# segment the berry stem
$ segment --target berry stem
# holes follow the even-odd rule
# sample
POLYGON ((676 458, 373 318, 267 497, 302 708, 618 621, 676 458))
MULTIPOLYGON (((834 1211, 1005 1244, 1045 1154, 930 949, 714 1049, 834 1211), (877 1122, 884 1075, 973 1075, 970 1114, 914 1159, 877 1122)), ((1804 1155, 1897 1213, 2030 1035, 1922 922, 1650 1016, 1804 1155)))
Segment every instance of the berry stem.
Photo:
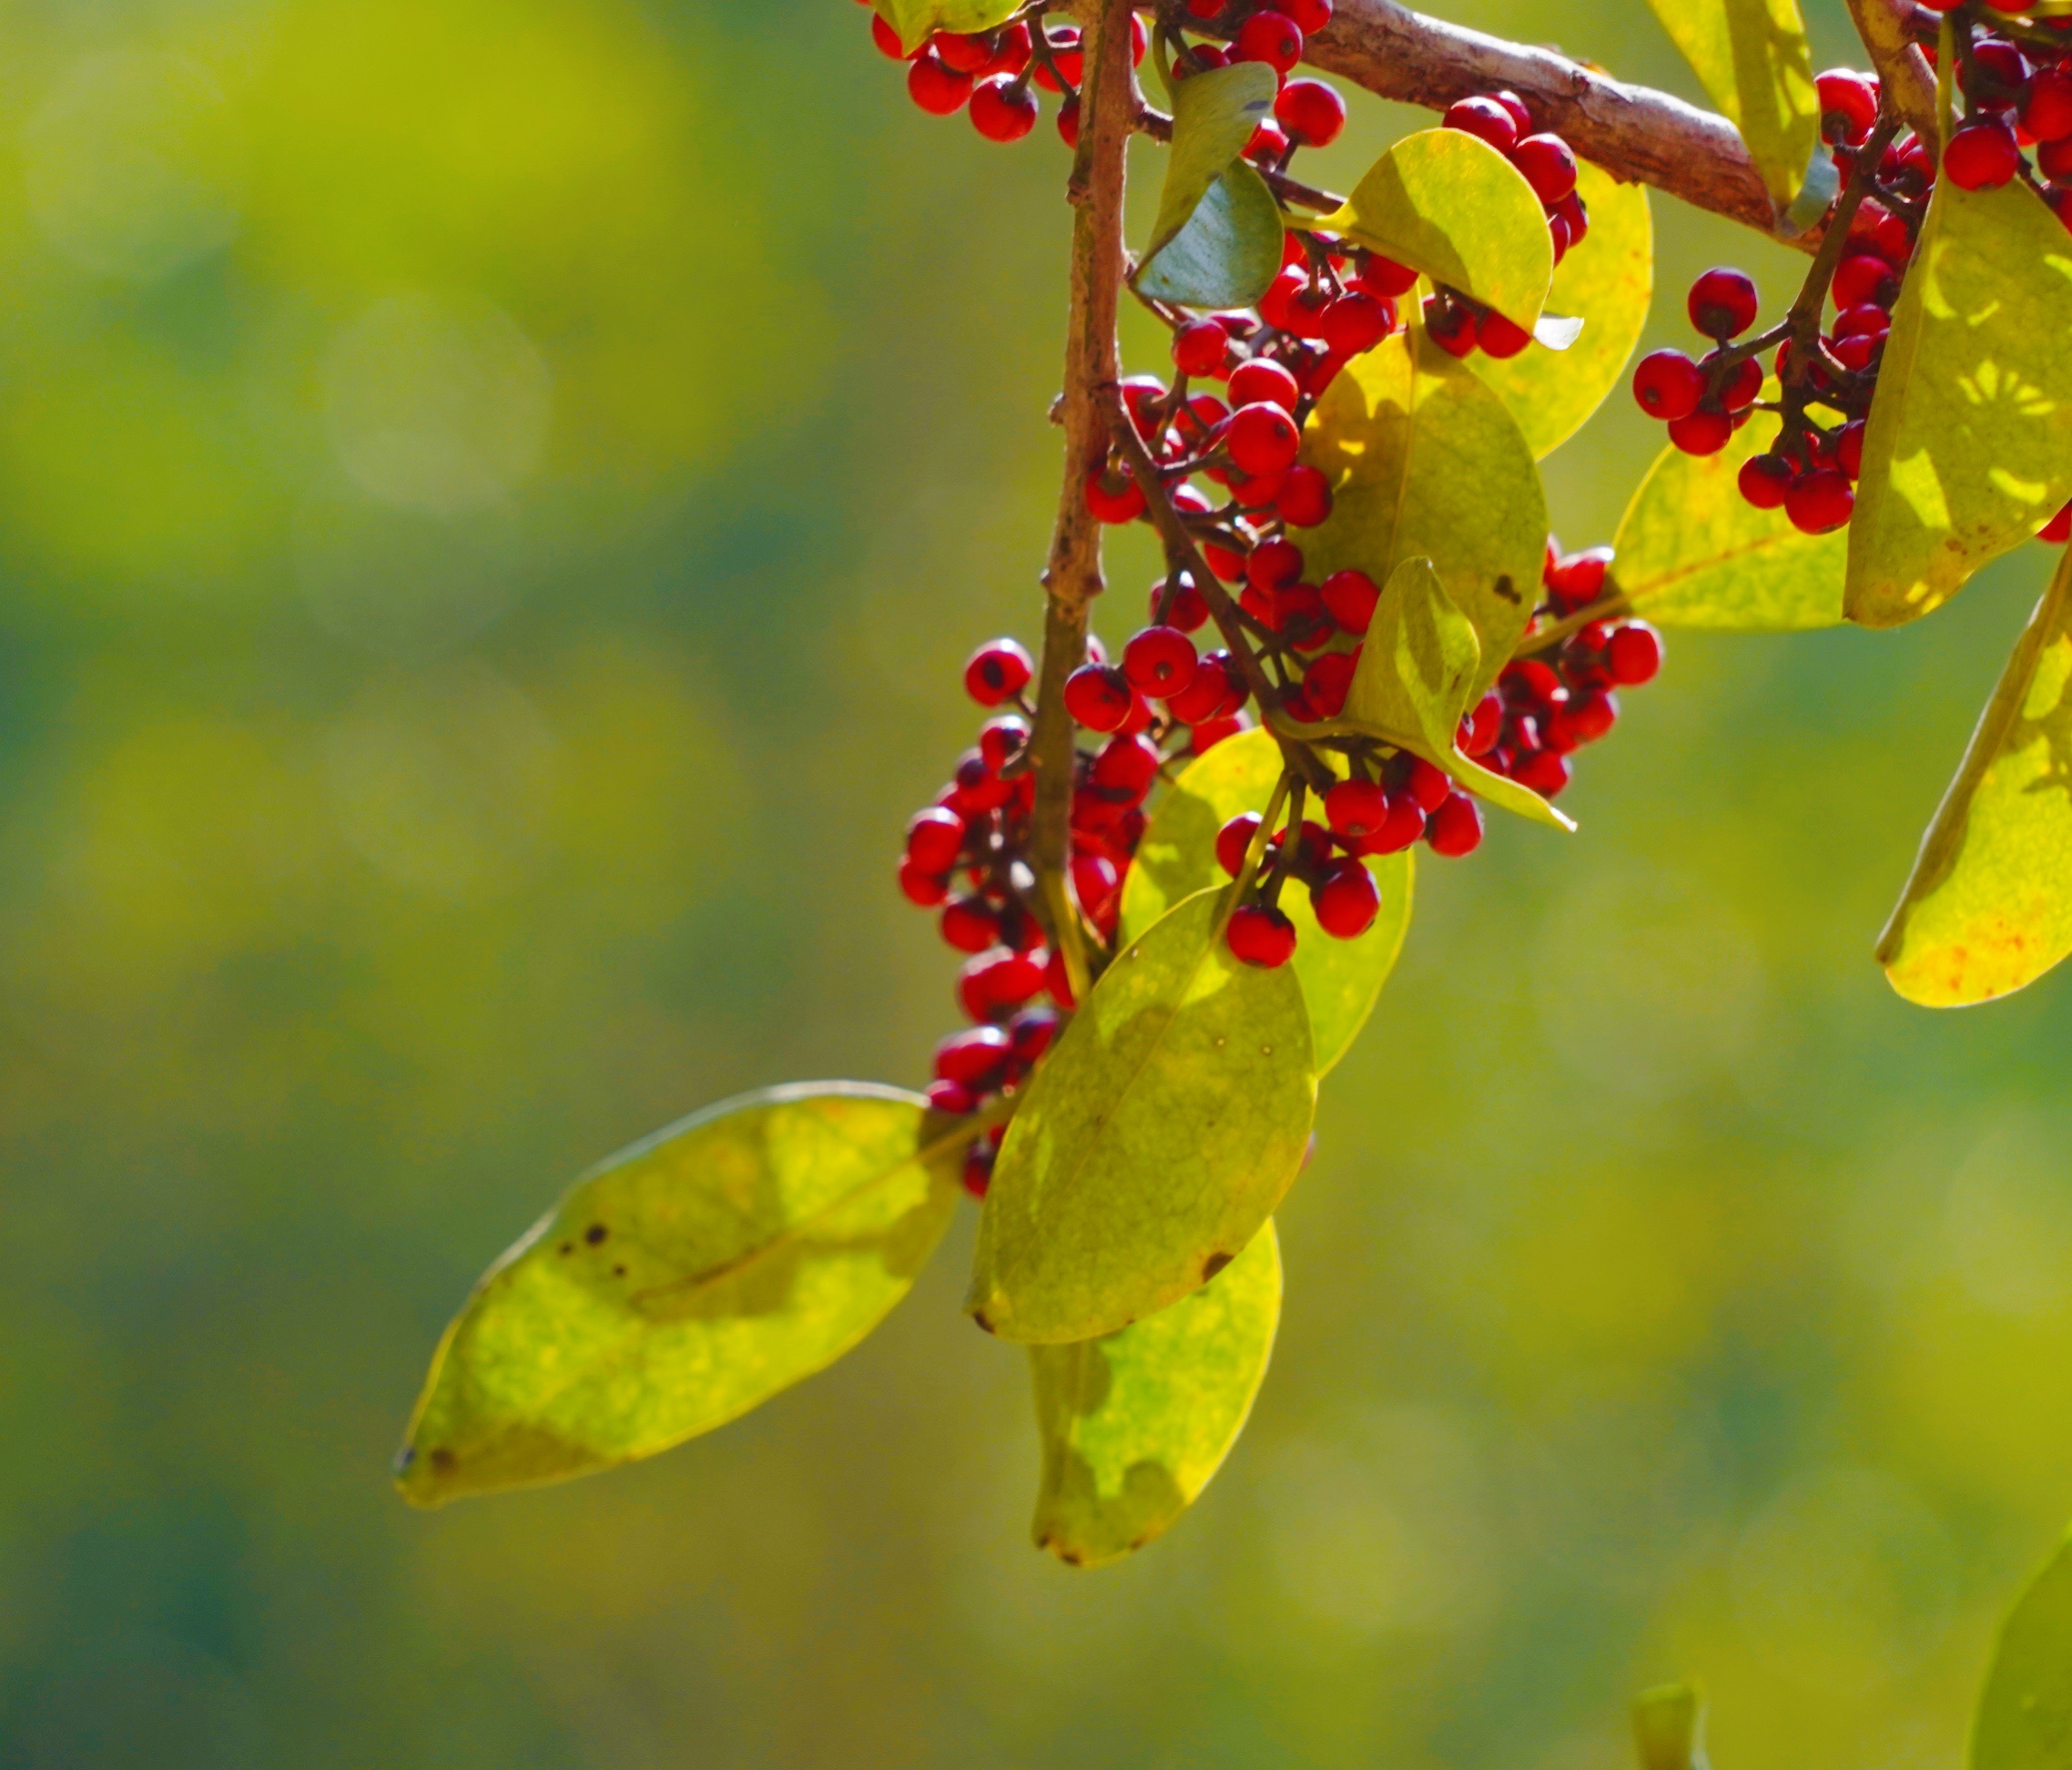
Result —
POLYGON ((1926 145, 1939 141, 1935 76, 1918 46, 1914 42, 1909 26, 1914 8, 1910 0, 1846 0, 1852 19, 1876 71, 1884 100, 1926 145))
POLYGON ((1887 147, 1898 133, 1903 119, 1889 100, 1881 104, 1878 120, 1857 152, 1854 168, 1835 205, 1811 267, 1787 318, 1792 338, 1784 377, 1787 428, 1792 424, 1795 389, 1805 387, 1809 364, 1817 358, 1829 373, 1839 380, 1853 381, 1854 375, 1826 355, 1821 345, 1821 321, 1827 293, 1844 252, 1851 222, 1869 190, 1887 147))

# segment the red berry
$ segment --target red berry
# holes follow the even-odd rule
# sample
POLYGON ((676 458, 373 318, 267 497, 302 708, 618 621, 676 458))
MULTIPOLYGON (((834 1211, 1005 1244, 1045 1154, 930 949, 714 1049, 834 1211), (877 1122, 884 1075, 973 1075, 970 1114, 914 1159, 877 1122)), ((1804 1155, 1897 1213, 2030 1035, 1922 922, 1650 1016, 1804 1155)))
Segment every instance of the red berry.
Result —
POLYGON ((941 808, 929 808, 917 813, 907 827, 906 858, 923 871, 933 874, 947 874, 952 870, 963 846, 966 832, 964 819, 941 808))
POLYGON ((1569 784, 1573 773, 1565 757, 1551 748, 1544 748, 1521 758, 1511 771, 1511 778, 1546 799, 1552 800, 1569 784))
POLYGON ((974 36, 939 31, 929 40, 929 48, 945 66, 956 72, 977 76, 991 58, 992 47, 988 36, 982 34, 974 36))
POLYGON ((1260 904, 1243 906, 1233 914, 1226 929, 1226 941, 1232 953, 1244 963, 1265 969, 1277 968, 1294 955, 1297 938, 1293 924, 1281 910, 1260 904))
POLYGON ((1279 474, 1294 464, 1300 448, 1300 433, 1288 412, 1276 404, 1258 402, 1239 406, 1232 414, 1225 442, 1233 463, 1248 477, 1279 474))
POLYGON ((1863 252, 1844 259, 1839 267, 1832 286, 1832 296, 1838 309, 1845 310, 1868 302, 1888 310, 1897 300, 1900 281, 1884 258, 1863 252))
POLYGON ((1506 109, 1513 120, 1518 135, 1522 137, 1533 132, 1529 110, 1518 94, 1508 89, 1500 89, 1490 96, 1506 109))
POLYGON ((2072 503, 2067 503, 2037 532, 2036 539, 2049 544, 2062 544, 2072 538, 2072 503))
POLYGON ((1336 718, 1343 710, 1357 665, 1356 653, 1326 652, 1312 660, 1304 680, 1303 691, 1313 706, 1319 718, 1336 718))
POLYGON ((1086 482, 1085 495, 1088 507, 1098 522, 1112 524, 1128 523, 1143 514, 1146 505, 1143 490, 1119 463, 1107 469, 1096 469, 1086 482))
POLYGON ((2072 177, 2072 139, 2042 143, 2037 149, 2037 164, 2046 176, 2054 179, 2065 179, 2072 177))
POLYGON ((1833 449, 1834 463, 1853 483, 1860 478, 1864 441, 1867 427, 1866 421, 1858 419, 1846 423, 1835 436, 1833 449))
POLYGON ((1276 538, 1262 542, 1246 558, 1244 574, 1247 582, 1259 590, 1272 592, 1300 581, 1305 560, 1301 549, 1287 540, 1276 538))
POLYGON ((1004 1019, 1039 993, 1043 984, 1042 961, 1000 946, 972 956, 960 970, 957 986, 959 1001, 968 1016, 976 1021, 1004 1019))
POLYGON ((1464 358, 1472 353, 1476 346, 1474 314, 1466 305, 1434 295, 1427 298, 1423 305, 1423 317, 1427 334, 1433 341, 1456 358, 1464 358))
POLYGON ((976 72, 980 78, 1001 74, 1019 76, 1026 70, 1032 57, 1032 43, 1029 25, 1019 23, 1003 28, 993 35, 993 53, 983 66, 976 72))
POLYGON ((1879 85, 1874 78, 1851 69, 1834 68, 1818 75, 1816 81, 1818 99, 1823 113, 1823 138, 1830 142, 1859 143, 1867 136, 1875 122, 1879 101, 1879 85))
POLYGON ((1098 854, 1082 853, 1074 856, 1071 864, 1071 876, 1074 897, 1098 926, 1115 907, 1121 881, 1120 873, 1112 861, 1098 854))
POLYGON ((1565 615, 1585 607, 1600 596, 1609 567, 1615 555, 1610 546, 1601 546, 1561 556, 1544 573, 1544 583, 1557 609, 1565 615))
MULTIPOLYGON (((1209 615, 1206 601, 1192 583, 1183 576, 1171 598, 1164 615, 1165 623, 1187 633, 1197 631, 1207 622, 1209 615)), ((1152 588, 1150 599, 1151 620, 1155 624, 1159 621, 1161 605, 1166 603, 1167 584, 1163 581, 1152 588)))
POLYGON ((1578 172, 1576 158, 1566 142, 1559 135, 1542 133, 1524 137, 1511 151, 1510 158, 1544 205, 1558 205, 1576 189, 1578 172))
POLYGON ((2072 136, 2072 71, 2061 66, 2046 66, 2036 73, 2025 92, 2019 107, 2020 120, 2038 142, 2057 142, 2072 136))
POLYGON ((1890 331, 1892 318, 1883 306, 1866 302, 1844 309, 1837 314, 1833 326, 1833 336, 1838 340, 1854 336, 1883 336, 1890 331))
POLYGON ((1279 9, 1285 12, 1306 36, 1317 33, 1328 25, 1333 15, 1333 0, 1282 0, 1279 9))
POLYGON ((1215 843, 1217 861, 1226 874, 1234 879, 1241 873, 1245 855, 1262 819, 1258 814, 1247 812, 1230 819, 1219 830, 1215 843))
POLYGON ((1419 273, 1413 269, 1400 264, 1377 253, 1368 255, 1358 279, 1359 287, 1382 298, 1396 298, 1407 293, 1414 287, 1419 273))
POLYGON ((1033 661, 1024 647, 1011 638, 993 639, 977 649, 965 665, 964 686, 970 697, 982 707, 995 707, 1018 696, 1033 676, 1033 661))
POLYGON ((1306 529, 1319 526, 1328 518, 1332 506, 1332 495, 1328 480, 1319 469, 1299 464, 1288 471, 1275 502, 1275 513, 1289 525, 1306 529))
POLYGON ((1326 147, 1336 140, 1345 126, 1346 113, 1344 100, 1334 87, 1320 80, 1305 78, 1286 81, 1275 103, 1275 115, 1295 144, 1316 148, 1326 147))
POLYGON ((1229 379, 1229 402, 1235 408, 1264 402, 1293 412, 1301 397, 1295 377, 1281 363, 1266 358, 1253 358, 1233 370, 1229 379))
POLYGON ((1326 308, 1320 321, 1322 341, 1334 355, 1349 358, 1366 352, 1389 335, 1395 328, 1397 315, 1393 301, 1356 290, 1340 296, 1326 308))
POLYGON ((1854 495, 1846 475, 1838 468, 1823 467, 1808 474, 1791 488, 1785 501, 1786 514, 1795 527, 1810 534, 1826 534, 1845 524, 1853 513, 1854 495))
POLYGON ((1579 743, 1591 743, 1608 734, 1615 723, 1620 710, 1616 698, 1609 690, 1599 688, 1573 696, 1564 710, 1568 725, 1579 743))
POLYGON ((2011 181, 2021 165, 2021 154, 2012 131, 1996 119, 1969 122, 1955 131, 1943 151, 1943 171, 1957 188, 1968 190, 1996 188, 2011 181))
POLYGON ((1024 1008, 1007 1023, 1011 1055, 1020 1063, 1033 1063, 1042 1057, 1054 1041, 1060 1025, 1060 1017, 1054 1010, 1040 1007, 1024 1008))
POLYGON ((974 1199, 982 1201, 987 1195, 997 1156, 997 1149, 983 1139, 973 1143, 967 1152, 961 1171, 961 1184, 965 1191, 974 1199))
POLYGON ((1379 829, 1386 820, 1389 801, 1385 788, 1376 783, 1357 778, 1336 783, 1325 795, 1325 812, 1332 830, 1340 836, 1358 840, 1379 829))
POLYGON ((1759 312, 1759 294, 1752 279, 1737 269, 1715 268, 1697 278, 1691 290, 1686 305, 1691 323, 1699 331, 1722 341, 1738 335, 1753 323, 1759 312))
POLYGON ((1636 401, 1650 416, 1671 422, 1692 414, 1704 392, 1705 377, 1688 355, 1679 351, 1665 349, 1649 353, 1636 367, 1632 384, 1636 401))
POLYGON ((1094 756, 1089 770, 1089 784, 1103 793, 1114 795, 1132 803, 1143 799, 1156 778, 1162 760, 1157 748, 1142 735, 1121 735, 1110 738, 1094 756))
POLYGON ((1320 926, 1334 938, 1353 939, 1364 933, 1372 925, 1380 906, 1380 894, 1367 868, 1356 858, 1339 860, 1311 891, 1311 905, 1320 926))
POLYGON ((937 1078, 959 1083, 970 1090, 980 1091, 1003 1068, 1011 1051, 1009 1036, 998 1027, 979 1026, 946 1038, 938 1044, 933 1061, 937 1078))
POLYGON ((874 44, 887 56, 897 61, 907 61, 923 53, 928 46, 926 41, 909 56, 902 46, 899 33, 880 15, 874 15, 871 24, 871 31, 874 44))
POLYGON ((1080 85, 1083 71, 1083 53, 1080 30, 1077 26, 1066 25, 1045 33, 1057 70, 1056 76, 1041 59, 1036 63, 1034 77, 1038 85, 1053 93, 1061 91, 1058 75, 1061 76, 1064 83, 1075 88, 1080 85))
POLYGON ((1427 817, 1440 806, 1453 789, 1449 779, 1443 770, 1421 757, 1409 756, 1405 788, 1427 817))
POLYGON ((1194 645, 1183 631, 1169 626, 1153 626, 1141 630, 1125 646, 1122 668, 1131 686, 1146 697, 1163 699, 1184 689, 1194 676, 1198 661, 1194 645))
MULTIPOLYGON (((1976 68, 1997 84, 2011 88, 2020 87, 2031 78, 2032 70, 2029 62, 2013 44, 1997 38, 1982 36, 1974 42, 1974 59, 1976 68)), ((2002 6, 1996 9, 2005 11, 2012 8, 2002 6)))
POLYGON ((1508 359, 1520 353, 1532 340, 1530 333, 1492 309, 1482 312, 1477 322, 1475 335, 1477 343, 1493 359, 1508 359))
POLYGON ((947 872, 937 873, 917 867, 910 859, 903 859, 899 869, 898 879, 901 893, 917 907, 931 908, 941 903, 947 896, 950 883, 947 872))
POLYGON ((1016 141, 1031 133, 1038 118, 1040 107, 1033 92, 1012 76, 1001 74, 984 80, 974 88, 970 100, 970 114, 975 129, 987 139, 1002 143, 1016 141))
POLYGON ((944 941, 953 948, 968 952, 980 952, 1000 942, 1000 920, 994 910, 977 896, 965 896, 950 900, 945 906, 938 926, 944 941))
POLYGON ((1228 654, 1212 652, 1200 660, 1194 676, 1185 689, 1170 697, 1166 705, 1173 717, 1191 725, 1226 715, 1224 709, 1231 694, 1231 683, 1224 661, 1228 654))
POLYGON ((1496 746, 1501 737, 1504 709, 1502 697, 1493 691, 1486 694, 1464 720, 1457 740, 1461 750, 1470 758, 1481 758, 1496 746))
POLYGON ((1636 621, 1623 625, 1612 633, 1607 645, 1607 663, 1615 682, 1623 687, 1637 687, 1650 681, 1659 671, 1663 655, 1660 635, 1647 622, 1636 621))
POLYGON ((1471 799, 1456 791, 1429 819, 1425 833, 1428 844, 1437 854, 1457 859, 1473 851, 1482 840, 1483 826, 1479 809, 1471 799))
POLYGON ((1304 45, 1303 32, 1285 14, 1263 9, 1246 17, 1234 40, 1233 55, 1236 61, 1264 62, 1285 75, 1301 59, 1304 45))
POLYGON ((1495 97, 1478 96, 1457 100, 1443 116, 1442 126, 1478 137, 1499 152, 1508 155, 1518 141, 1519 127, 1508 109, 1495 97))
POLYGON ((1783 507, 1795 474, 1792 463, 1784 458, 1773 453, 1764 453, 1749 458, 1740 470, 1737 483, 1744 500, 1755 508, 1768 510, 1783 507))
POLYGON ((932 115, 947 116, 961 108, 972 92, 971 76, 949 67, 930 51, 916 58, 910 65, 908 82, 909 95, 917 106, 932 115))
POLYGON ((1668 431, 1669 439, 1680 451, 1695 455, 1711 455, 1723 448, 1732 433, 1732 419, 1723 411, 1701 409, 1669 424, 1668 431))
POLYGON ((1399 851, 1411 846, 1425 835, 1427 823, 1426 814, 1409 793, 1400 792, 1390 797, 1387 816, 1382 826, 1359 843, 1359 852, 1366 854, 1386 854, 1399 851))
POLYGON ((1077 724, 1090 730, 1106 733, 1117 731, 1127 722, 1134 707, 1131 681, 1119 667, 1089 663, 1073 671, 1067 679, 1062 697, 1066 710, 1077 724))
POLYGON ((1357 636, 1366 633, 1380 593, 1368 574, 1350 568, 1330 575, 1320 588, 1322 600, 1332 619, 1343 631, 1357 636))
POLYGON ((1286 134, 1277 122, 1269 117, 1261 120, 1243 149, 1244 158, 1265 161, 1277 161, 1290 151, 1290 144, 1286 134))
POLYGON ((1175 332, 1172 347, 1174 364, 1183 373, 1198 377, 1216 377, 1222 372, 1229 353, 1229 332, 1215 319, 1204 318, 1187 322, 1175 332))
MULTIPOLYGON (((1079 136, 1080 107, 1076 96, 1066 100, 1056 116, 1055 126, 1059 136, 1067 147, 1077 149, 1079 136)), ((1044 84, 1041 69, 1037 76, 1039 84, 1044 84)))
MULTIPOLYGON (((1763 375, 1760 361, 1752 356, 1742 359, 1725 370, 1716 399, 1730 415, 1743 412, 1753 405, 1761 392, 1763 375)), ((1700 361, 1699 367, 1710 380, 1718 370, 1721 352, 1716 351, 1700 361)))

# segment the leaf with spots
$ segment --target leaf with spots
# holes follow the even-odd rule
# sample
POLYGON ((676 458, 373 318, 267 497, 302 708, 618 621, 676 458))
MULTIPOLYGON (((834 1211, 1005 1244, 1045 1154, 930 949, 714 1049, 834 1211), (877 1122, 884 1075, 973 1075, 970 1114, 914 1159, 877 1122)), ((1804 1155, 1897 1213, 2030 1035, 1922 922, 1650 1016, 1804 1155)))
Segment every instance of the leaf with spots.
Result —
POLYGON ((2072 1541, 2062 1545, 2017 1602, 2003 1626, 1973 1722, 1968 1760, 1970 1770, 2063 1770, 2072 1745, 2072 1541))
MULTIPOLYGON (((1281 773, 1281 752, 1270 732, 1254 730, 1226 739, 1189 765, 1158 805, 1124 880, 1119 936, 1125 946, 1183 899, 1226 880, 1214 852, 1216 834, 1230 819, 1247 811, 1264 816, 1281 773)), ((1372 857, 1365 862, 1381 894, 1381 907, 1366 932, 1349 941, 1330 937, 1317 924, 1305 890, 1294 887, 1283 893, 1281 906, 1296 927, 1297 945, 1292 963, 1309 1013, 1318 1077, 1334 1068, 1370 1015, 1400 952, 1412 910, 1413 860, 1408 849, 1394 855, 1372 857)))
POLYGON ((990 31, 1005 22, 1020 8, 1018 0, 875 0, 876 10, 899 36, 903 48, 911 56, 938 30, 963 36, 990 31))
POLYGON ((717 1104, 614 1158, 577 1183, 561 1205, 492 1267, 440 1344, 400 1461, 399 1486, 417 1504, 564 1479, 647 1457, 728 1421, 835 1360, 867 1335, 907 1293, 954 1215, 961 1159, 972 1132, 930 1113, 921 1097, 859 1083, 802 1083, 717 1104))
POLYGON ((1206 1487, 1241 1433, 1266 1371, 1278 1323, 1283 1278, 1275 1230, 1270 1220, 1238 1257, 1208 1284, 1179 1302, 1119 1332, 1096 1339, 1029 1348, 1043 1468, 1032 1531, 1036 1544, 1074 1566, 1098 1566, 1138 1550, 1169 1528, 1206 1487))
POLYGON ((1796 0, 1650 0, 1650 6, 1716 106, 1737 126, 1774 203, 1782 210, 1793 205, 1805 181, 1820 140, 1821 111, 1807 36, 1796 0))
POLYGON ((1498 393, 1412 328, 1356 360, 1333 380, 1307 422, 1303 456, 1330 480, 1335 499, 1326 523, 1300 535, 1309 581, 1318 583, 1336 570, 1355 566, 1382 585, 1404 560, 1421 556, 1432 562, 1452 604, 1468 616, 1479 646, 1474 694, 1486 690, 1517 646, 1538 593, 1549 526, 1545 496, 1531 450, 1498 393))
POLYGON ((1256 969, 1234 958, 1223 936, 1230 892, 1209 890, 1184 900, 1120 951, 1031 1083, 1000 1151, 981 1222, 967 1308, 985 1328, 1011 1340, 1049 1344, 1098 1338, 1138 1322, 1188 1296, 1248 1245, 1292 1183, 1304 1159, 1316 1096, 1308 1013, 1291 968, 1256 969))
POLYGON ((1914 871, 1879 944, 1878 956, 1894 990, 1924 1006, 1969 1006, 2020 990, 2072 953, 2072 549, 2067 550, 2013 655, 1923 844, 1914 871))
POLYGON ((1997 189, 1968 191, 1939 180, 1894 316, 1867 426, 1857 506, 1850 527, 1845 607, 1850 620, 1879 628, 1908 622, 1942 605, 1981 566, 2034 534, 2072 494, 2072 238, 2042 199, 2017 180, 1997 189))

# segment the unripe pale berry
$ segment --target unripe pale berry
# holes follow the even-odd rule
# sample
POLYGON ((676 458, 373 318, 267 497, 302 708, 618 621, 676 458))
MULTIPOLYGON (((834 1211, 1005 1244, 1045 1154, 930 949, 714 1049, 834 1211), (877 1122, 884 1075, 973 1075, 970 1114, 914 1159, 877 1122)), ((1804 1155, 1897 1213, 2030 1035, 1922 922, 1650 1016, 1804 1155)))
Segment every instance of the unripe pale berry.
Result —
POLYGON ((1759 294, 1752 279, 1738 270, 1722 267, 1707 270, 1693 282, 1686 304, 1692 326, 1707 336, 1722 341, 1737 336, 1753 323, 1759 312, 1759 294))
POLYGON ((977 649, 967 662, 964 676, 965 691, 980 706, 990 707, 1015 697, 1028 684, 1033 676, 1033 661, 1025 648, 1011 638, 993 639, 977 649))
POLYGON ((1242 906, 1232 916, 1226 930, 1226 941, 1232 953, 1244 963, 1264 969, 1275 969, 1286 962, 1295 951, 1296 934, 1292 923, 1283 912, 1262 904, 1242 906))
POLYGON ((1320 80, 1305 78, 1286 81, 1275 103, 1275 115, 1294 143, 1315 148, 1326 147, 1336 140, 1345 126, 1346 113, 1344 100, 1334 87, 1320 80))
POLYGON ((1229 380, 1229 400, 1234 408, 1264 402, 1293 412, 1300 399, 1299 388, 1295 377, 1283 364, 1267 358, 1254 358, 1233 369, 1229 380))
POLYGON ((1372 924, 1380 906, 1380 895, 1371 874, 1359 860, 1348 859, 1337 863, 1311 891, 1311 906, 1323 931, 1338 939, 1353 939, 1366 932, 1372 924))

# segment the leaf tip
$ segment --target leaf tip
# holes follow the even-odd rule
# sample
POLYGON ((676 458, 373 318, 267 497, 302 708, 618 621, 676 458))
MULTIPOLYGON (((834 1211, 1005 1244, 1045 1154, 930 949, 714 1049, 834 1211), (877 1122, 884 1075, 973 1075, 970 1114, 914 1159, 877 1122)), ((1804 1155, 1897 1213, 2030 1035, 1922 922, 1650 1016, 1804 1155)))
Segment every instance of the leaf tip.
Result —
POLYGON ((444 1447, 437 1447, 423 1454, 415 1441, 406 1442, 395 1455, 391 1466, 392 1478, 400 1496, 413 1508, 424 1511, 437 1510, 453 1497, 449 1480, 454 1465, 453 1452, 444 1447))

